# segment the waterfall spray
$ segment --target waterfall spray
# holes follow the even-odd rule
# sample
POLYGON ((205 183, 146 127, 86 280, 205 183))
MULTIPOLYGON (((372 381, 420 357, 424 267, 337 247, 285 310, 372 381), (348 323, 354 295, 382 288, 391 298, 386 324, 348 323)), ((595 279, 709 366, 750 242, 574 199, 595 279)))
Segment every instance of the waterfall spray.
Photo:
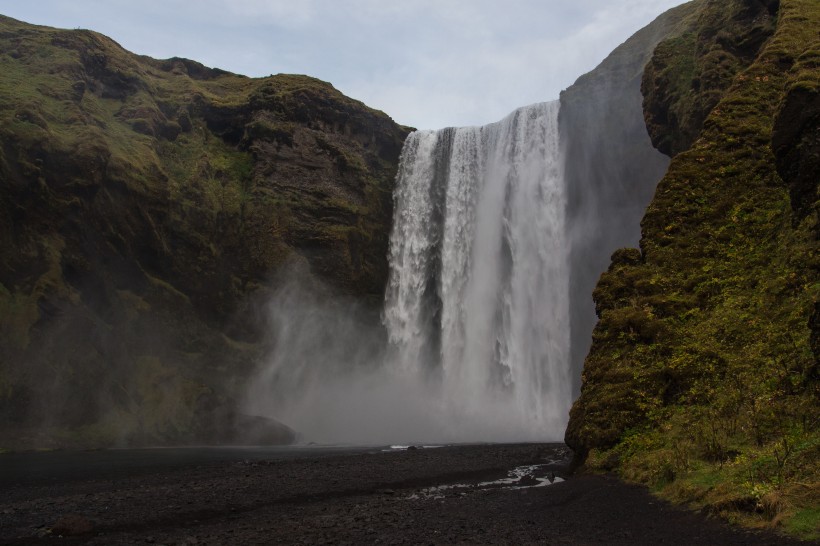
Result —
POLYGON ((569 345, 568 260, 564 220, 566 204, 558 131, 558 102, 521 107, 499 123, 484 126, 411 133, 403 152, 395 196, 395 212, 390 251, 391 270, 384 315, 391 345, 399 366, 427 375, 427 382, 439 382, 441 416, 453 424, 480 419, 490 427, 505 427, 521 436, 560 439, 571 399, 568 360, 569 345))
POLYGON ((569 279, 565 224, 566 201, 558 126, 558 101, 520 108, 500 122, 486 126, 414 132, 408 138, 403 151, 395 193, 395 212, 390 244, 390 273, 381 325, 369 319, 354 302, 333 296, 324 288, 305 286, 306 271, 297 272, 281 283, 271 305, 271 356, 249 388, 247 412, 279 418, 302 434, 305 441, 363 443, 561 440, 571 400, 569 361, 569 279))

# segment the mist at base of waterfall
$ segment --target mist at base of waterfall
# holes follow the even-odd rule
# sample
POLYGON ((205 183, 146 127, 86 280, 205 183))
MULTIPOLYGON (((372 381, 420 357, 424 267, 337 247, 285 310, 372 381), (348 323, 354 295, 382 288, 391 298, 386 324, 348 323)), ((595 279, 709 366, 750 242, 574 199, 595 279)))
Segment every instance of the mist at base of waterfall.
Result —
POLYGON ((571 401, 569 349, 569 263, 565 220, 566 194, 558 126, 558 101, 522 107, 500 122, 484 126, 414 132, 408 137, 403 150, 394 195, 395 210, 389 252, 390 274, 382 312, 333 294, 304 271, 294 270, 278 283, 279 288, 270 304, 270 349, 268 357, 249 387, 246 411, 276 418, 300 432, 308 441, 364 443, 505 441, 553 441, 562 439, 571 401))
POLYGON ((270 351, 248 386, 243 412, 277 419, 298 431, 300 443, 367 445, 493 442, 557 441, 562 438, 563 428, 551 431, 531 427, 517 418, 515 392, 501 392, 493 397, 461 397, 446 392, 440 376, 424 371, 429 367, 421 362, 415 371, 398 364, 401 356, 388 346, 387 333, 381 322, 381 310, 369 308, 352 298, 340 295, 310 276, 304 267, 293 266, 277 280, 279 287, 268 305, 270 351))

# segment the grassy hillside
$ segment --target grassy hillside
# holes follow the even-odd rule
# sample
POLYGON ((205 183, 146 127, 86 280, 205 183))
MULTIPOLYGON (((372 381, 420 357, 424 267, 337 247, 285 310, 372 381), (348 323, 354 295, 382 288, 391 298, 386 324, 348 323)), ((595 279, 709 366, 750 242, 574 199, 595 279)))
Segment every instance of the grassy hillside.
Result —
POLYGON ((196 436, 215 419, 214 412, 229 412, 230 400, 262 348, 262 303, 271 278, 285 261, 308 263, 312 272, 343 292, 380 300, 387 274, 387 240, 392 213, 392 186, 403 140, 408 131, 384 115, 340 94, 331 85, 305 76, 279 75, 253 80, 182 59, 156 60, 131 54, 111 40, 94 32, 37 27, 0 16, 0 424, 4 445, 102 445, 117 443, 179 441, 196 436))
POLYGON ((573 408, 566 439, 589 469, 617 470, 622 476, 651 485, 662 495, 750 525, 777 526, 808 538, 820 539, 820 380, 817 192, 820 112, 820 4, 812 0, 705 2, 698 2, 698 14, 681 34, 659 45, 644 80, 645 108, 653 142, 676 155, 642 222, 641 248, 618 250, 594 293, 599 321, 593 335, 593 346, 585 364, 581 396, 573 408))

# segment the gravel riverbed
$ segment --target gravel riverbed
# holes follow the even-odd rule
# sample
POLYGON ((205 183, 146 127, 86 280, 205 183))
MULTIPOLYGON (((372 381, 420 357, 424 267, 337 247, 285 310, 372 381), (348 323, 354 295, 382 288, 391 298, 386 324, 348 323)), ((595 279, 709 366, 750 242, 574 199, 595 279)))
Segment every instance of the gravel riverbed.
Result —
POLYGON ((468 445, 431 448, 311 451, 290 457, 247 457, 238 451, 231 457, 122 472, 83 467, 70 475, 55 473, 54 479, 6 476, 0 486, 0 544, 557 544, 715 544, 784 545, 801 543, 776 534, 742 531, 696 513, 671 506, 653 497, 646 489, 604 476, 568 476, 570 452, 562 444, 522 444, 514 445, 468 445))

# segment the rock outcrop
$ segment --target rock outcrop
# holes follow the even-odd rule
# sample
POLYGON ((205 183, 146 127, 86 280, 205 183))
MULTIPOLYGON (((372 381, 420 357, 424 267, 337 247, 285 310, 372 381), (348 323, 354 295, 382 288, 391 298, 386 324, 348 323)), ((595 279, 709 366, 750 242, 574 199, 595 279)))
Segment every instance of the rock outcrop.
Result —
POLYGON ((651 199, 657 184, 668 168, 669 158, 654 148, 643 119, 641 84, 644 69, 659 42, 678 31, 692 15, 694 5, 686 4, 665 13, 613 51, 596 69, 583 76, 561 94, 560 129, 566 157, 564 174, 568 195, 567 228, 570 248, 571 356, 573 376, 577 379, 573 394, 577 396, 584 359, 589 349, 592 330, 597 319, 591 295, 601 273, 607 269, 610 254, 619 247, 637 245, 640 235, 640 219, 651 199))
POLYGON ((695 3, 687 4, 691 14, 684 23, 662 42, 652 56, 643 73, 642 86, 646 124, 654 145, 662 152, 671 156, 689 149, 701 132, 705 119, 723 97, 736 76, 754 61, 763 45, 771 36, 774 30, 779 0, 750 0, 732 3, 727 9, 718 9, 717 4, 706 10, 695 10, 695 3))
POLYGON ((5 445, 93 445, 195 441, 209 411, 231 412, 232 400, 263 347, 264 301, 271 277, 286 261, 305 261, 313 274, 345 293, 380 302, 387 276, 387 243, 392 213, 392 186, 404 137, 409 131, 386 116, 342 95, 329 84, 304 76, 280 75, 253 80, 183 59, 156 60, 131 54, 109 39, 89 31, 36 27, 0 16, 0 278, 0 431, 5 445))
POLYGON ((674 157, 643 219, 640 248, 617 251, 594 293, 599 319, 584 369, 582 391, 572 410, 566 440, 586 467, 619 471, 623 476, 655 486, 668 498, 688 502, 755 525, 784 523, 786 528, 809 537, 816 522, 820 487, 820 378, 818 374, 818 229, 817 207, 820 70, 818 63, 820 4, 812 0, 785 0, 781 2, 701 0, 691 3, 695 10, 682 31, 659 44, 643 78, 645 115, 654 144, 674 157))

